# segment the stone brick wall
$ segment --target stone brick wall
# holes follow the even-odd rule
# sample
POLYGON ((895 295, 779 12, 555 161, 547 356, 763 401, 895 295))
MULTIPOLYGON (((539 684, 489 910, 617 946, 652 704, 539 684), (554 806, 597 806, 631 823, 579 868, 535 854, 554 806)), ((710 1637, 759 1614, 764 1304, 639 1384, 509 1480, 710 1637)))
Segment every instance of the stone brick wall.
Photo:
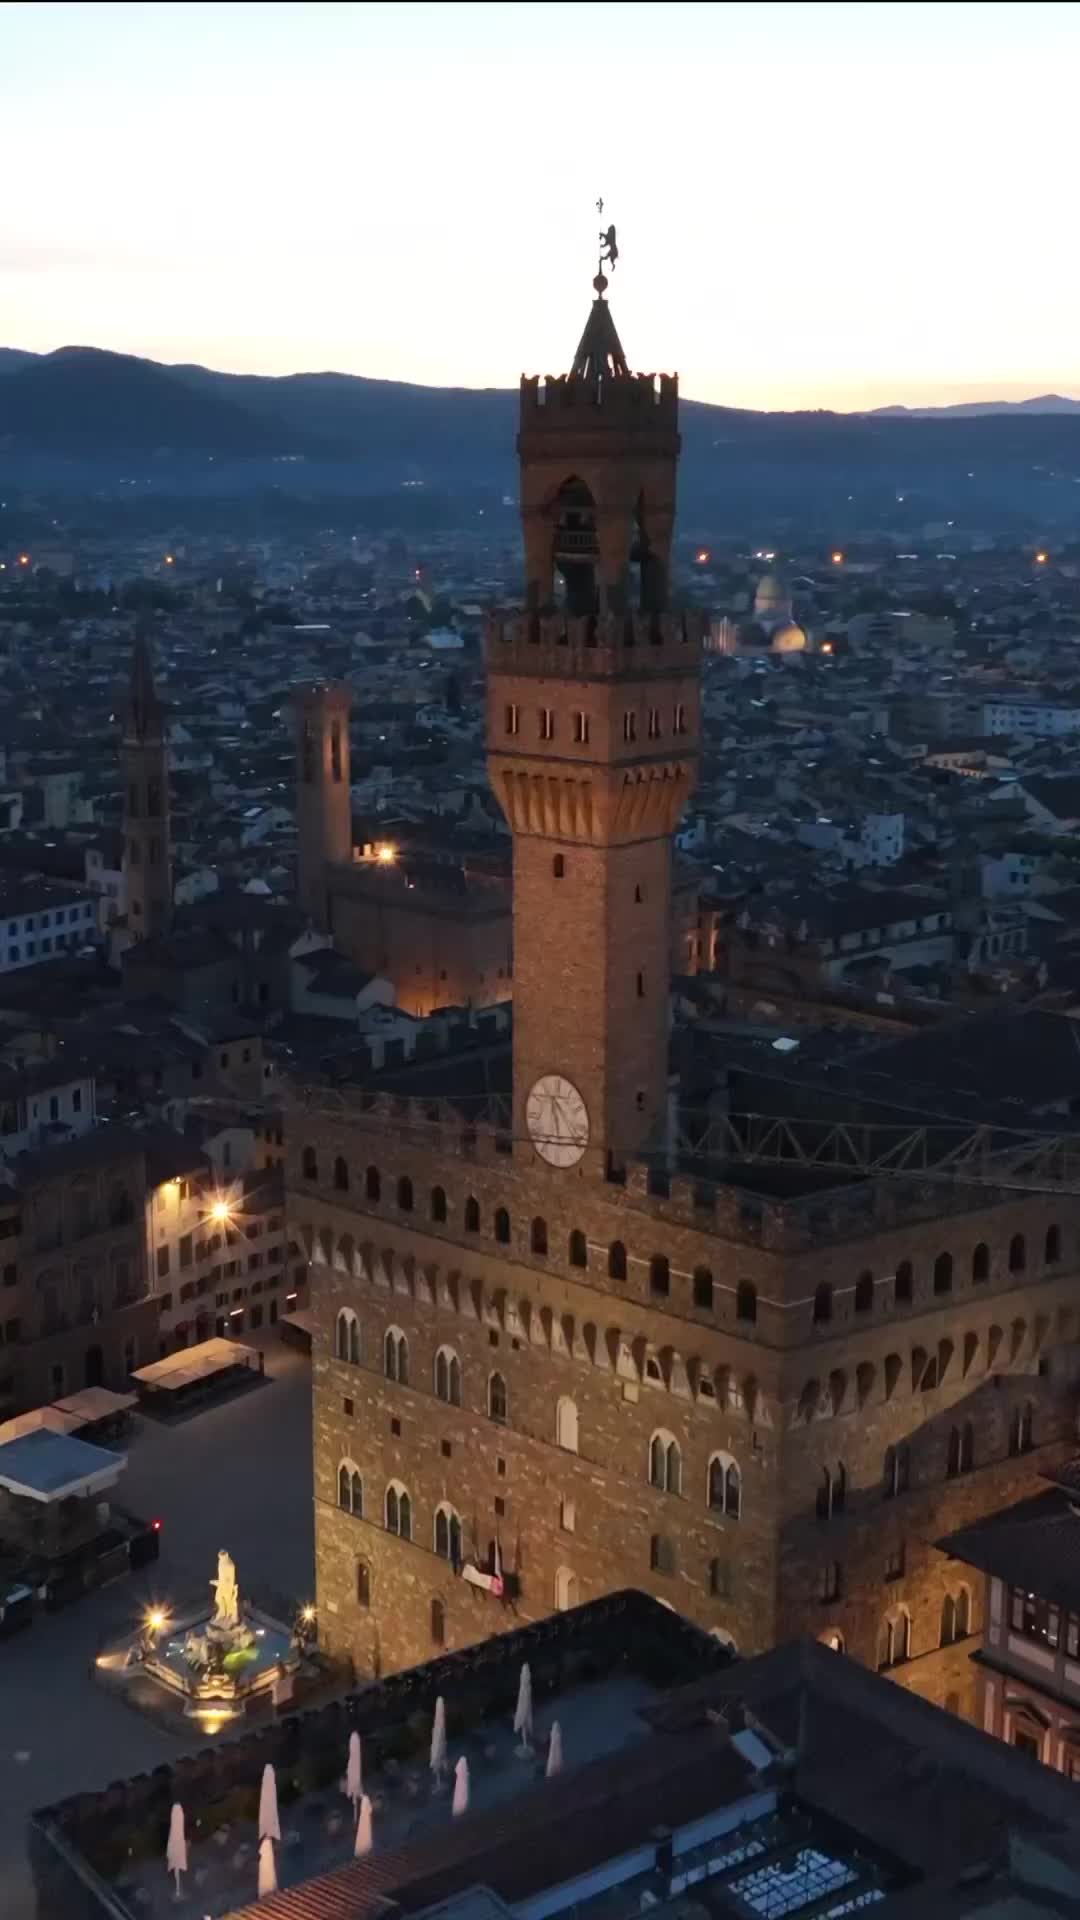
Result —
POLYGON ((797 1631, 840 1634, 852 1655, 876 1665, 884 1614, 903 1605, 911 1616, 911 1684, 935 1697, 971 1691, 938 1650, 943 1594, 970 1580, 932 1547, 944 1532, 1036 1488, 1039 1465, 1058 1455, 1075 1425, 1067 1341, 1076 1333, 1076 1205, 1038 1195, 983 1201, 843 1239, 790 1253, 737 1237, 737 1215, 722 1201, 708 1231, 701 1215, 632 1184, 622 1191, 498 1155, 472 1163, 369 1123, 294 1115, 289 1127, 291 1229, 312 1256, 312 1299, 319 1321, 315 1350, 317 1544, 321 1619, 327 1644, 370 1672, 417 1661, 432 1650, 432 1599, 443 1601, 447 1645, 462 1645, 553 1607, 559 1568, 572 1572, 581 1599, 634 1583, 753 1652, 797 1631), (464 1584, 433 1551, 434 1513, 443 1500, 460 1516, 465 1553, 486 1556, 497 1534, 506 1568, 521 1577, 515 1612, 464 1584), (714 1452, 732 1457, 742 1475, 739 1519, 708 1509, 708 1464, 714 1452), (854 1278, 865 1269, 890 1276, 907 1257, 915 1266, 910 1306, 881 1284, 867 1313, 855 1312, 854 1278), (649 1441, 659 1429, 681 1449, 681 1491, 664 1494, 648 1486, 649 1441), (1051 1212, 1061 1227, 1060 1259, 1009 1272, 1008 1245, 1018 1231, 1041 1256, 1051 1212), (434 1395, 434 1354, 445 1342, 462 1363, 462 1407, 447 1406, 434 1395), (410 1491, 413 1543, 386 1534, 382 1501, 390 1478, 410 1491), (342 1458, 354 1462, 364 1482, 365 1518, 338 1512, 336 1474, 342 1458), (362 1336, 358 1367, 333 1358, 336 1316, 344 1306, 356 1311, 362 1336), (1026 1398, 1035 1406, 1035 1452, 1009 1459, 1009 1414, 1026 1398), (409 1340, 409 1385, 385 1379, 382 1342, 391 1325, 409 1340), (891 1500, 882 1494, 886 1448, 910 1446, 910 1489, 891 1500), (556 1445, 556 1406, 567 1395, 578 1408, 579 1453, 556 1445), (826 1521, 817 1512, 824 1473, 845 1469, 844 1509, 826 1521), (948 1478, 949 1434, 972 1423, 973 1468, 948 1478), (488 1377, 497 1367, 508 1385, 509 1425, 488 1419, 488 1377), (735 1319, 735 1276, 759 1285, 757 1323, 735 1319), (821 1274, 835 1283, 832 1320, 815 1326, 812 1289, 821 1274), (933 1263, 943 1247, 955 1248, 952 1292, 934 1294, 933 1263), (652 1252, 670 1257, 670 1295, 649 1291, 652 1252), (984 1239, 992 1249, 987 1281, 971 1279, 970 1249, 984 1239), (627 1247, 627 1280, 608 1277, 608 1249, 616 1237, 627 1247), (694 1268, 713 1273, 713 1309, 694 1304, 694 1268), (322 1182, 300 1179, 299 1150, 315 1143, 322 1182), (651 1566, 653 1535, 670 1544, 674 1573, 651 1566), (532 1223, 543 1207, 549 1253, 531 1251, 532 1223), (586 1234, 586 1268, 570 1265, 570 1231, 586 1234), (339 1154, 348 1168, 348 1194, 325 1184, 339 1154), (494 1241, 495 1206, 509 1209, 510 1244, 494 1241), (367 1567, 370 1606, 357 1605, 357 1562, 367 1567), (427 1219, 435 1186, 446 1196, 446 1221, 427 1219), (479 1231, 465 1231, 466 1199, 478 1201, 479 1231), (379 1169, 379 1199, 366 1197, 366 1166, 379 1169), (408 1168, 410 1207, 398 1205, 398 1175, 408 1168), (1054 1376, 1039 1373, 1053 1351, 1054 1376))
POLYGON ((512 943, 509 899, 484 914, 464 905, 458 913, 447 898, 432 902, 413 892, 397 893, 377 882, 362 890, 357 886, 355 869, 328 869, 331 925, 337 946, 360 968, 392 980, 399 1008, 421 1017, 443 1006, 486 1005, 507 998, 511 990, 512 943))

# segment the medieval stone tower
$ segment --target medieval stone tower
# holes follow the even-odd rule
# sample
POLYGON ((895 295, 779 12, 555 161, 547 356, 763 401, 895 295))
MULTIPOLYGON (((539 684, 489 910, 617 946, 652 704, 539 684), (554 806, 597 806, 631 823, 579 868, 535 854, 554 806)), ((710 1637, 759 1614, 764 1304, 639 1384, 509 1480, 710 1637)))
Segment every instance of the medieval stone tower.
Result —
POLYGON ((319 929, 329 930, 328 867, 350 863, 352 851, 349 724, 351 691, 345 683, 324 683, 300 690, 293 698, 296 738, 297 799, 297 892, 299 903, 319 929))
POLYGON ((134 645, 129 696, 121 749, 124 802, 123 824, 128 926, 134 942, 168 931, 173 911, 167 738, 163 708, 156 695, 149 646, 145 636, 137 634, 134 645))
POLYGON ((522 381, 519 440, 527 596, 525 615, 493 619, 488 642, 488 757, 492 784, 513 834, 514 1106, 518 1152, 558 1169, 618 1177, 629 1154, 662 1126, 667 1094, 671 838, 694 785, 699 745, 700 630, 695 618, 670 610, 668 589, 678 449, 676 379, 630 374, 603 291, 597 295, 569 377, 522 381))
MULTIPOLYGON (((699 742, 699 624, 673 608, 669 585, 678 439, 676 381, 629 373, 602 285, 568 376, 522 383, 519 445, 527 589, 524 611, 493 618, 488 635, 488 767, 514 838, 513 1049, 489 1034, 351 1079, 343 1070, 288 1091, 288 1227, 310 1262, 313 1318, 315 1536, 320 1640, 366 1674, 389 1671, 622 1587, 643 1587, 746 1653, 807 1632, 963 1712, 973 1700, 971 1648, 982 1604, 934 1541, 1026 1490, 1075 1430, 1072 1377, 1048 1357, 1079 1334, 1080 1200, 906 1180, 808 1178, 706 1158, 673 1092, 679 1126, 667 1130, 669 839, 694 782, 699 742)), ((330 689, 301 702, 301 847, 307 873, 323 874, 331 833, 347 858, 346 703, 330 689)))

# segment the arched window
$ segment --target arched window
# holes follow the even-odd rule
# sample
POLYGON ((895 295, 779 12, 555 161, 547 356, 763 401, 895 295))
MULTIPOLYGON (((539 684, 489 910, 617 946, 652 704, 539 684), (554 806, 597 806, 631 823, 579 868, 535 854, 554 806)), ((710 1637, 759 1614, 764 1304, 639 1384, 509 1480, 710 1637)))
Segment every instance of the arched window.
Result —
POLYGON ((1059 1225, 1053 1224, 1046 1229, 1044 1248, 1044 1263, 1048 1265, 1058 1263, 1061 1258, 1061 1231, 1059 1225))
POLYGON ((359 1560, 356 1564, 355 1577, 355 1586, 356 1602, 359 1607, 369 1608, 371 1601, 371 1587, 370 1570, 368 1564, 359 1560))
POLYGON ((568 1247, 569 1264, 577 1268, 586 1268, 588 1263, 587 1242, 585 1233, 579 1229, 575 1229, 570 1232, 568 1247))
POLYGON ((432 1189, 430 1200, 430 1217, 434 1223, 445 1223, 448 1217, 447 1198, 445 1190, 439 1185, 432 1189))
POLYGON ((707 1495, 709 1508, 728 1517, 737 1520, 741 1517, 741 1474, 738 1465, 730 1455, 716 1452, 710 1459, 708 1471, 707 1495))
POLYGON ((305 1180, 318 1181, 318 1167, 316 1150, 313 1146, 309 1145, 304 1147, 302 1154, 302 1176, 305 1180))
POLYGON ((455 1569, 460 1566, 462 1558, 461 1546, 462 1534, 460 1518, 448 1503, 441 1503, 436 1510, 434 1521, 434 1552, 448 1561, 455 1569))
POLYGON ((410 1496, 400 1482, 392 1481, 387 1486, 385 1498, 385 1524, 387 1529, 407 1541, 412 1540, 412 1513, 410 1496))
POLYGON ((396 1193, 398 1210, 409 1212, 413 1210, 414 1201, 413 1184, 411 1178, 405 1174, 398 1178, 396 1193))
POLYGON ((444 1646, 446 1641, 446 1610, 444 1601, 436 1595, 430 1602, 430 1627, 432 1644, 439 1647, 444 1646))
POLYGON ((387 1330, 384 1340, 384 1370, 387 1378, 400 1384, 408 1384, 408 1344, 405 1334, 398 1328, 392 1327, 387 1330))
POLYGON ((1023 1234, 1015 1234, 1010 1242, 1008 1261, 1009 1271, 1015 1273, 1024 1271, 1026 1267, 1026 1244, 1023 1234))
POLYGON ((333 1184, 335 1189, 339 1191, 349 1191, 349 1174, 347 1162, 342 1155, 335 1158, 333 1172, 333 1184))
POLYGON ((363 1516, 363 1501, 362 1480, 359 1470, 351 1460, 346 1459, 339 1464, 338 1481, 338 1504, 340 1508, 358 1518, 363 1516))
POLYGON ((738 1284, 736 1292, 736 1316, 738 1320, 751 1324, 756 1324, 758 1300, 756 1287, 751 1283, 744 1281, 738 1284))
POLYGON ((696 1308, 707 1311, 712 1311, 714 1304, 714 1285, 712 1272, 708 1267, 699 1266, 694 1270, 692 1286, 693 1303, 696 1308))
POLYGON ((936 1296, 951 1292, 953 1281, 953 1258, 951 1252, 942 1252, 936 1257, 933 1272, 933 1289, 936 1296))
POLYGON ((667 1256, 655 1253, 650 1260, 650 1272, 649 1281, 651 1294, 667 1297, 670 1293, 670 1265, 667 1256))
POLYGON ((884 1460, 882 1493, 885 1499, 889 1499, 907 1491, 910 1483, 910 1454, 908 1446, 903 1443, 895 1447, 891 1446, 886 1449, 884 1460))
POLYGON ((910 1653, 910 1616, 902 1609, 897 1609, 887 1615, 883 1623, 879 1640, 878 1670, 883 1671, 907 1660, 910 1653))
POLYGON ((457 1406, 461 1406, 461 1364, 456 1352, 450 1346, 441 1346, 436 1352, 434 1370, 434 1384, 436 1396, 445 1403, 457 1406))
POLYGON ((816 1510, 818 1518, 826 1521, 843 1510, 846 1502, 846 1470, 843 1464, 837 1464, 835 1468, 824 1467, 816 1498, 816 1510))
POLYGON ((1033 1418, 1034 1410, 1032 1401, 1026 1401, 1023 1405, 1016 1407, 1011 1415, 1009 1434, 1009 1453, 1013 1456, 1018 1456, 1031 1450, 1033 1446, 1033 1418))
POLYGON ((491 1421, 504 1425, 508 1419, 508 1394, 505 1378, 498 1372, 493 1372, 489 1379, 488 1386, 488 1410, 491 1421))
POLYGON ((345 1308, 337 1314, 336 1329, 335 1353, 338 1360, 355 1365, 360 1364, 360 1328, 357 1314, 353 1309, 345 1308))
POLYGON ((681 1493, 682 1464, 680 1447, 674 1437, 664 1430, 657 1430, 650 1442, 648 1460, 648 1475, 650 1484, 656 1489, 677 1495, 681 1493))
POLYGON ((709 1593, 713 1598, 729 1599, 733 1598, 733 1564, 731 1560, 722 1558, 714 1558, 710 1561, 709 1572, 709 1593))
POLYGON ((956 1638, 961 1640, 971 1632, 971 1599, 970 1590, 965 1586, 961 1586, 954 1597, 954 1619, 956 1638))
POLYGON ((381 1181, 378 1168, 370 1164, 365 1171, 365 1193, 367 1200, 375 1202, 379 1201, 381 1194, 381 1181))
POLYGON ((494 1217, 494 1239, 501 1244, 510 1244, 510 1220, 508 1212, 505 1208, 501 1207, 496 1210, 494 1217))
POLYGON ((857 1314, 866 1313, 872 1311, 874 1303, 874 1282, 872 1273, 865 1269, 857 1278, 854 1290, 854 1309, 857 1314))
POLYGON ((610 1244, 608 1252, 608 1276, 621 1281, 627 1280, 627 1258, 625 1244, 617 1240, 610 1244))
POLYGON ((470 1195, 466 1200, 464 1210, 464 1231, 471 1233, 477 1233, 480 1229, 480 1209, 478 1199, 470 1195))
POLYGON ((987 1243, 978 1243, 974 1249, 972 1257, 971 1277, 973 1283, 980 1283, 988 1280, 990 1272, 990 1251, 987 1243))
POLYGON ((576 1574, 567 1567, 559 1567, 556 1572, 554 1598, 555 1609, 561 1611, 569 1610, 578 1604, 578 1582, 576 1574))
POLYGON ((556 1444, 567 1451, 577 1453, 579 1441, 578 1424, 578 1411, 575 1402, 566 1395, 558 1400, 556 1410, 556 1444))
POLYGON ((813 1320, 815 1324, 824 1324, 832 1320, 833 1296, 833 1289, 830 1283, 824 1282, 816 1287, 813 1303, 813 1320))
POLYGON ((548 1241, 546 1220, 538 1216, 532 1220, 530 1236, 530 1245, 533 1253, 546 1256, 548 1251, 548 1241))
POLYGON ((554 855, 552 865, 553 877, 558 878, 564 877, 565 873, 565 858, 562 854, 554 855))
POLYGON ((894 1277, 894 1301, 898 1304, 909 1304, 913 1298, 913 1267, 910 1260, 903 1260, 897 1266, 894 1277))

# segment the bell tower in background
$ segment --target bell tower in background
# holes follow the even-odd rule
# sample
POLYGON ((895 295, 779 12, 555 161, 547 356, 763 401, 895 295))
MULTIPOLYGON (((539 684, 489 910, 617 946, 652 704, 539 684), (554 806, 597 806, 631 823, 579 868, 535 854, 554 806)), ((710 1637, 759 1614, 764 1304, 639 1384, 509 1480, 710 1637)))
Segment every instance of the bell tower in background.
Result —
POLYGON ((320 931, 329 932, 328 865, 348 865, 352 858, 352 833, 349 724, 352 692, 347 683, 333 682, 303 688, 293 695, 296 752, 297 902, 320 931))
MULTIPOLYGON (((487 746, 491 783, 513 834, 513 1060, 515 1153, 538 1156, 554 1168, 618 1180, 628 1157, 663 1126, 668 1070, 671 838, 695 784, 699 747, 702 616, 670 605, 670 572, 679 443, 677 378, 630 372, 606 297, 607 279, 601 268, 590 313, 569 375, 521 380, 519 448, 526 580, 526 611, 492 617, 487 638, 487 746)), ((614 250, 613 228, 601 240, 614 250)))

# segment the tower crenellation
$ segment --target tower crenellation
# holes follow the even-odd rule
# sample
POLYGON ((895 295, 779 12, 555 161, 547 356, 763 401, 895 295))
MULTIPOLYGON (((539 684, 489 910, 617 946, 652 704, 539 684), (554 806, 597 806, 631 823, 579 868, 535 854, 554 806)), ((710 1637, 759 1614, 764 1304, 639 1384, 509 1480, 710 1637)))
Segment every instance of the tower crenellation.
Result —
POLYGON ((615 424, 676 434, 678 414, 678 375, 639 373, 598 387, 570 375, 522 376, 520 387, 520 429, 522 436, 533 431, 565 432, 567 411, 575 413, 587 427, 589 418, 601 414, 605 430, 615 424))

